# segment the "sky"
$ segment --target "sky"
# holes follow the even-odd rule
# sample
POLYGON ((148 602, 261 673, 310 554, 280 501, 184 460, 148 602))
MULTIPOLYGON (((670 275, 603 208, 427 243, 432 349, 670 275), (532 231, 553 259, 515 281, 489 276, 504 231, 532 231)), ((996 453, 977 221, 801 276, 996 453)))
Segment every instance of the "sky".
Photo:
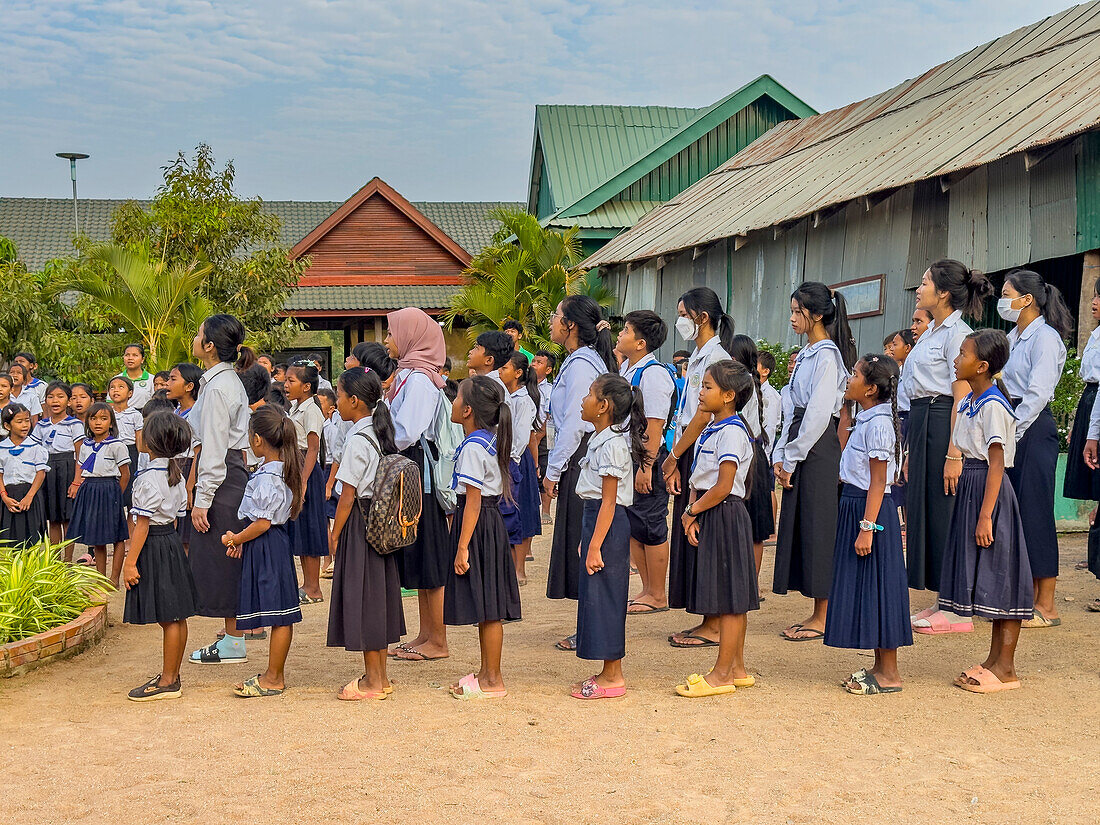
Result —
POLYGON ((0 29, 0 196, 71 196, 67 164, 53 153, 74 150, 91 154, 78 168, 80 197, 149 197, 161 180, 160 167, 204 141, 212 146, 219 161, 234 160, 239 192, 272 200, 343 200, 376 174, 411 200, 526 200, 536 103, 707 106, 766 72, 821 112, 873 95, 975 46, 1068 7, 1068 0, 783 0, 769 3, 714 0, 385 0, 1 0, 0 29))

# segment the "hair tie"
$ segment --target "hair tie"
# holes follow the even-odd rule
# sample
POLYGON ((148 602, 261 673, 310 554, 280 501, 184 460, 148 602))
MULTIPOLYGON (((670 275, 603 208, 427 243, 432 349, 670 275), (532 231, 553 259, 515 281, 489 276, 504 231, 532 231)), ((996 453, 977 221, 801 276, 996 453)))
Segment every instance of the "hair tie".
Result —
POLYGON ((596 326, 596 332, 610 331, 611 327, 610 323, 606 320, 600 320, 596 326))

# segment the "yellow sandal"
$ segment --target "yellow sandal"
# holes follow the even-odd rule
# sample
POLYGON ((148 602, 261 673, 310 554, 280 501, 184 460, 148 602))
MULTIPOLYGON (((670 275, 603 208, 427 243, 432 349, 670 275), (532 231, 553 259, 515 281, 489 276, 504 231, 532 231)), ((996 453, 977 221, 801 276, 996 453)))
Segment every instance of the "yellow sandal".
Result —
POLYGON ((681 696, 689 698, 698 698, 730 694, 736 692, 736 686, 732 684, 728 685, 713 686, 698 674, 693 674, 688 677, 686 684, 677 685, 674 690, 681 696))

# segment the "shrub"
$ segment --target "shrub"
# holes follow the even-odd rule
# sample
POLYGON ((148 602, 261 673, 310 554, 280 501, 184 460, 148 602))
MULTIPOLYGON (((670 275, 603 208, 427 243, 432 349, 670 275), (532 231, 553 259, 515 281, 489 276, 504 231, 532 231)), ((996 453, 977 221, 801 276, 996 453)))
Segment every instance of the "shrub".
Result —
POLYGON ((59 547, 51 545, 47 539, 24 548, 0 544, 0 644, 17 641, 51 629, 73 620, 89 607, 99 602, 111 588, 109 581, 92 568, 66 563, 59 556, 59 547))
MULTIPOLYGON (((1084 388, 1084 384, 1079 375, 1081 361, 1075 349, 1069 349, 1062 374, 1050 404, 1052 413, 1057 425, 1061 452, 1067 451, 1070 426, 1077 406, 1084 388)), ((1083 422, 1081 426, 1087 426, 1087 422, 1083 422)))
POLYGON ((789 356, 794 347, 786 347, 782 344, 769 342, 763 339, 757 339, 757 346, 759 351, 770 351, 776 359, 776 368, 769 377, 769 382, 777 390, 785 386, 790 381, 787 367, 789 356))

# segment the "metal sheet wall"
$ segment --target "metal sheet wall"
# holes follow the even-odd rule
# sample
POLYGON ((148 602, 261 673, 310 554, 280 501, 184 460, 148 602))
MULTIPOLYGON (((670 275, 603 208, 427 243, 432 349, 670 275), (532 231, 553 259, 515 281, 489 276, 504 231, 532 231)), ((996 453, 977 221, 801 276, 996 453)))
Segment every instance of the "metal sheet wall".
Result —
POLYGON ((987 208, 988 240, 987 270, 995 272, 1028 263, 1031 258, 1030 176, 1025 171, 1023 154, 1018 154, 1000 160, 988 166, 988 204, 987 208))
POLYGON ((1076 193, 1076 163, 1074 143, 1067 143, 1033 167, 1028 174, 1030 179, 1031 233, 1032 240, 1030 260, 1037 261, 1074 254, 1077 250, 1076 224, 1077 218, 1076 193))

